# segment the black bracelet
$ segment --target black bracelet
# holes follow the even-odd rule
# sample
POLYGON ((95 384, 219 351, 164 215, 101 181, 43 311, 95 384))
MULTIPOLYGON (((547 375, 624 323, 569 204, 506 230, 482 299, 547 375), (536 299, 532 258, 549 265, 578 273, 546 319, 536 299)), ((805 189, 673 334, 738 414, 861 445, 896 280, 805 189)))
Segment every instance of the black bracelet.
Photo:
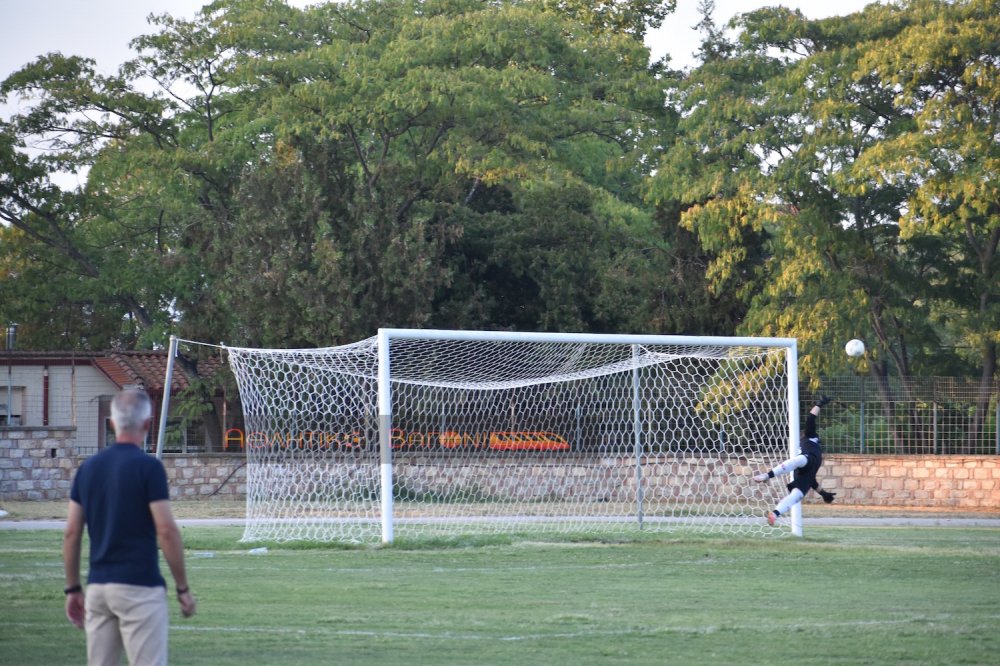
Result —
POLYGON ((177 588, 175 593, 179 596, 188 592, 189 592, 189 587, 186 587, 182 588, 177 588))
POLYGON ((75 593, 82 592, 82 585, 78 584, 64 589, 64 594, 67 595, 75 593))

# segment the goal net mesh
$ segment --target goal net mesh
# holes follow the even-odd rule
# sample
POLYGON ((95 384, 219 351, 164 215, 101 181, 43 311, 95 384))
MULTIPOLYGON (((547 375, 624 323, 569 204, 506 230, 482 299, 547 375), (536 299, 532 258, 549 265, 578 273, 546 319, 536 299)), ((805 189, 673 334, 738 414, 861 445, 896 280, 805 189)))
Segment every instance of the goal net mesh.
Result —
MULTIPOLYGON (((490 340, 389 338, 391 412, 389 436, 393 495, 392 525, 396 537, 546 530, 565 532, 692 529, 748 534, 781 534, 762 519, 783 493, 783 484, 754 484, 750 475, 787 457, 789 437, 786 349, 781 347, 490 340)), ((340 347, 309 350, 227 349, 241 396, 246 428, 247 510, 244 540, 374 541, 382 534, 378 381, 379 337, 340 347)))

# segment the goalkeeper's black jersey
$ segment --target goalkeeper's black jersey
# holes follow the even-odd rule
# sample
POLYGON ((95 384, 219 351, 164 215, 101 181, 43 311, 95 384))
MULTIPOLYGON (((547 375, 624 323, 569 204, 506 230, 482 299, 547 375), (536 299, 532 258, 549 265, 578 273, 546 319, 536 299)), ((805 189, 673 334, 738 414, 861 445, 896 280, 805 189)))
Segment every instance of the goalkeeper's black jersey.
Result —
POLYGON ((820 439, 817 433, 816 422, 816 416, 810 412, 807 416, 804 435, 800 443, 800 452, 807 457, 808 461, 806 465, 794 471, 793 480, 789 488, 797 488, 804 494, 818 486, 816 476, 822 464, 822 451, 820 439))

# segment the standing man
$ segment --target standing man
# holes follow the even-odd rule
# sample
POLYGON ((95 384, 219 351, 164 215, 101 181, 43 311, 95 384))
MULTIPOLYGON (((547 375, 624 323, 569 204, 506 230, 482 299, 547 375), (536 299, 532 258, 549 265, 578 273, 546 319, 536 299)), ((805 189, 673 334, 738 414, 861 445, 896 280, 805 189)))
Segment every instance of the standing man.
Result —
POLYGON ((196 611, 196 602, 189 588, 185 572, 182 537, 171 511, 166 474, 161 462, 141 449, 152 420, 152 404, 145 391, 127 390, 115 396, 111 404, 111 420, 115 433, 115 444, 86 460, 79 468, 72 485, 63 548, 66 588, 66 616, 78 628, 86 628, 88 665, 118 665, 123 648, 132 666, 167 665, 169 616, 165 581, 159 570, 157 541, 173 577, 182 615, 190 618, 196 611), (80 576, 81 543, 85 525, 91 540, 88 582, 85 597, 80 576))
POLYGON ((822 464, 822 448, 817 429, 817 418, 822 407, 832 400, 824 394, 806 416, 806 425, 800 443, 800 453, 794 457, 787 460, 770 470, 755 475, 752 480, 761 483, 793 471, 793 480, 786 485, 790 493, 778 503, 777 507, 766 515, 768 523, 773 527, 778 518, 788 512, 795 504, 799 503, 810 490, 815 490, 826 503, 833 503, 836 493, 823 490, 820 486, 816 476, 822 464))

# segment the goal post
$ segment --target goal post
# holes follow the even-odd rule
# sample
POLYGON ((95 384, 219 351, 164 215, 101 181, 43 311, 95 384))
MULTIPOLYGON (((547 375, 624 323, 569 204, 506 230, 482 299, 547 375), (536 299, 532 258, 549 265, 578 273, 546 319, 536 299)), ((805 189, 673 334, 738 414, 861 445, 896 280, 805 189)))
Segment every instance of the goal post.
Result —
MULTIPOLYGON (((789 435, 788 458, 790 459, 800 454, 800 431, 798 386, 799 382, 798 371, 797 344, 795 340, 791 338, 787 352, 786 361, 789 401, 788 417, 789 423, 789 435)), ((803 532, 802 519, 802 505, 800 501, 793 505, 790 517, 790 526, 792 534, 796 536, 802 536, 803 532)))
MULTIPOLYGON (((788 534, 768 527, 763 518, 784 492, 781 484, 753 484, 751 474, 789 457, 799 447, 797 341, 785 338, 497 332, 383 328, 367 340, 340 347, 295 350, 226 348, 239 387, 247 431, 247 520, 244 540, 332 540, 393 542, 399 534, 408 536, 541 530, 576 531, 701 529, 738 534, 788 534)), ((784 526, 801 535, 801 512, 793 512, 784 526)))

